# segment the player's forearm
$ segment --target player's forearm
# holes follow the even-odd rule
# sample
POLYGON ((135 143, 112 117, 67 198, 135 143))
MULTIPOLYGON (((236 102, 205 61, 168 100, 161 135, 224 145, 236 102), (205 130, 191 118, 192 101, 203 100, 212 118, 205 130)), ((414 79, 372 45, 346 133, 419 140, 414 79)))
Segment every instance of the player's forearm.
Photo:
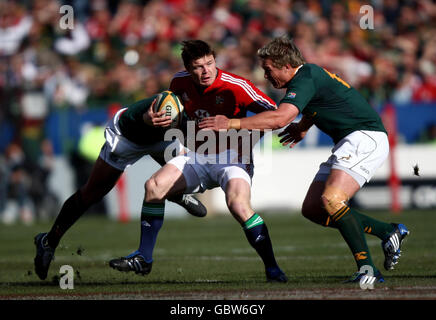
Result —
POLYGON ((266 111, 259 114, 253 116, 240 119, 240 129, 256 129, 263 130, 268 129, 275 130, 280 128, 286 126, 288 122, 283 119, 276 111, 266 111))
POLYGON ((280 105, 278 109, 272 111, 268 111, 262 112, 253 116, 240 119, 230 119, 229 124, 229 128, 240 129, 247 129, 251 130, 255 129, 264 130, 268 129, 275 130, 283 127, 290 123, 298 114, 298 108, 288 105, 284 106, 280 105))

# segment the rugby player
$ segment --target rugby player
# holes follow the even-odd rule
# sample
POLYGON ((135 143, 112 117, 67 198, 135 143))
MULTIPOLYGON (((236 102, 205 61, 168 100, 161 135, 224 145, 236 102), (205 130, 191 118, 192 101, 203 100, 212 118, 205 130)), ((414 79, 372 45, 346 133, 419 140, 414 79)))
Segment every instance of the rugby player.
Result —
POLYGON ((393 224, 382 222, 362 214, 349 206, 348 202, 363 185, 369 181, 388 156, 389 148, 387 133, 378 114, 358 92, 342 79, 317 65, 306 62, 298 49, 291 40, 283 37, 274 39, 258 51, 265 77, 275 88, 286 88, 286 93, 276 110, 263 112, 254 116, 237 119, 223 115, 203 119, 199 128, 216 130, 227 129, 278 129, 287 126, 280 134, 283 144, 293 147, 303 139, 310 127, 314 125, 331 137, 335 145, 328 160, 322 163, 310 186, 302 206, 302 214, 310 220, 318 224, 338 229, 351 250, 359 270, 347 281, 371 283, 385 281, 382 275, 373 262, 366 241, 364 232, 376 236, 382 240, 381 244, 385 257, 384 266, 386 270, 392 269, 400 257, 402 242, 409 232, 404 224, 393 224), (301 112, 303 118, 297 123, 291 123, 301 112))
MULTIPOLYGON (((165 114, 165 110, 155 113, 152 107, 155 101, 157 95, 138 101, 118 111, 105 128, 105 142, 95 163, 87 183, 81 187, 65 201, 49 233, 39 233, 34 240, 36 247, 36 255, 34 259, 35 271, 40 279, 46 279, 50 263, 53 259, 55 250, 64 234, 82 215, 90 207, 102 199, 114 186, 127 167, 133 164, 145 155, 149 155, 161 165, 165 165, 164 152, 166 148, 172 146, 183 154, 183 146, 179 140, 164 141, 165 128, 171 124, 171 117, 160 117, 165 114)), ((199 200, 190 195, 179 194, 168 199, 182 206, 192 215, 202 217, 207 214, 207 210, 199 200)), ((154 222, 153 229, 141 229, 142 233, 153 233, 155 228, 160 228, 159 224, 154 222)), ((144 250, 141 246, 139 250, 144 250)))
MULTIPOLYGON (((235 148, 229 147, 225 141, 220 141, 218 134, 215 134, 217 144, 212 148, 207 148, 204 153, 199 151, 203 141, 197 141, 197 147, 184 155, 175 157, 153 175, 146 183, 146 198, 143 213, 154 217, 164 216, 164 202, 166 198, 183 193, 197 193, 220 186, 225 194, 227 207, 236 220, 240 223, 250 244, 260 256, 264 264, 267 281, 286 282, 287 277, 277 264, 266 224, 259 214, 255 213, 250 204, 253 165, 250 147, 250 155, 244 155, 241 150, 244 146, 240 144, 235 148), (248 157, 246 162, 240 159, 248 157)), ((230 117, 241 118, 246 116, 248 111, 255 113, 276 109, 276 104, 249 81, 243 78, 216 68, 215 53, 206 42, 199 40, 189 40, 182 43, 182 59, 186 70, 176 74, 172 80, 169 89, 181 97, 187 116, 196 123, 203 118, 220 114, 230 117)), ((119 259, 113 259, 110 263, 111 267, 121 271, 132 271, 142 274, 150 272, 153 260, 152 254, 157 235, 153 238, 141 238, 141 242, 148 242, 150 251, 145 256, 135 252, 119 259)))

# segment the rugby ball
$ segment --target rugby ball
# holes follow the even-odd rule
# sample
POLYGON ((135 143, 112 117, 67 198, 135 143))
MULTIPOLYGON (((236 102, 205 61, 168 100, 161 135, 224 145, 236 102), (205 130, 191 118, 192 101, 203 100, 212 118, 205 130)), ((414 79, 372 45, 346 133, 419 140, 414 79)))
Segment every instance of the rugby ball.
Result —
POLYGON ((155 113, 163 110, 167 111, 164 116, 170 116, 172 120, 171 128, 176 128, 180 126, 182 119, 183 115, 182 114, 184 109, 183 105, 180 100, 173 92, 169 91, 163 91, 157 95, 155 104, 153 108, 155 113))

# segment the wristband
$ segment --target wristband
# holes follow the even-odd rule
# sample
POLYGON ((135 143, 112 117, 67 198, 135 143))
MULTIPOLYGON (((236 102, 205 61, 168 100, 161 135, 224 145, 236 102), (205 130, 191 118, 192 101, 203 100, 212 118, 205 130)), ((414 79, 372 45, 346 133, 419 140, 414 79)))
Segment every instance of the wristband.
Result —
POLYGON ((229 119, 228 125, 228 129, 234 129, 238 130, 241 129, 241 120, 239 119, 229 119))

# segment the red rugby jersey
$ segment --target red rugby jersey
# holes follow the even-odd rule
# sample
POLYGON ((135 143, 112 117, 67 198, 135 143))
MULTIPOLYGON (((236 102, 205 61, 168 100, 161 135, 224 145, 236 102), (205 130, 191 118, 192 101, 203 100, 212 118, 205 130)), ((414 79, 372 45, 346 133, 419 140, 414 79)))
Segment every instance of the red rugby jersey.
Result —
MULTIPOLYGON (((229 118, 242 118, 247 116, 247 112, 259 113, 263 111, 276 109, 277 107, 274 101, 256 87, 248 80, 234 74, 217 69, 218 71, 217 77, 211 86, 208 87, 201 93, 198 88, 187 71, 178 72, 172 79, 169 89, 181 98, 186 114, 190 120, 195 120, 197 124, 201 118, 218 115, 224 115, 229 118)), ((196 151, 201 144, 204 142, 197 142, 196 151)), ((199 129, 196 125, 196 133, 199 129)))

